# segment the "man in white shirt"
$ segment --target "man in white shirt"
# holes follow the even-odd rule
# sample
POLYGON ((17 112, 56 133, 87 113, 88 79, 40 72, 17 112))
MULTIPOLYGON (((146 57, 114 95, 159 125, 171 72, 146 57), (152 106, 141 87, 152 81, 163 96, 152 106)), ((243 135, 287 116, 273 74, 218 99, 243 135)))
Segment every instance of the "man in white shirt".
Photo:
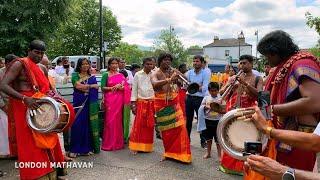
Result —
POLYGON ((128 75, 128 81, 127 81, 130 86, 132 86, 133 81, 133 77, 132 72, 126 69, 125 68, 126 63, 124 59, 120 59, 119 62, 119 71, 123 69, 127 71, 128 75))
POLYGON ((57 66, 55 69, 56 73, 62 77, 63 77, 63 83, 65 84, 69 82, 71 82, 71 76, 74 71, 74 70, 71 66, 69 61, 67 57, 62 57, 62 66, 57 66))
POLYGON ((136 115, 135 118, 134 123, 131 130, 129 144, 129 148, 135 155, 138 151, 145 152, 153 152, 153 146, 154 124, 155 120, 154 119, 154 92, 150 77, 151 77, 151 71, 154 65, 152 58, 144 58, 143 61, 143 70, 138 71, 135 75, 133 81, 132 87, 131 102, 131 106, 132 112, 136 115))

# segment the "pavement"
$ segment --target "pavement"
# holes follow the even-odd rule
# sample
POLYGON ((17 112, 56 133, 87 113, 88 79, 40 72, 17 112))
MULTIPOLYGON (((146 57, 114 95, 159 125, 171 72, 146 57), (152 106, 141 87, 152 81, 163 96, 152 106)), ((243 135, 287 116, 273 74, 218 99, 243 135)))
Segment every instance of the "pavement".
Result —
MULTIPOLYGON (((155 138, 154 147, 154 152, 150 153, 139 153, 136 155, 132 155, 126 145, 123 150, 113 151, 111 152, 101 151, 101 153, 89 156, 76 157, 75 161, 84 162, 93 162, 93 168, 72 168, 68 169, 68 175, 63 177, 72 180, 74 179, 79 180, 100 180, 104 179, 117 180, 147 180, 151 179, 158 180, 184 180, 189 179, 202 180, 212 179, 231 180, 242 179, 242 176, 228 175, 216 170, 218 163, 217 154, 215 144, 212 148, 212 157, 209 159, 203 159, 202 157, 206 150, 201 148, 199 135, 196 131, 196 125, 194 122, 191 137, 192 164, 185 164, 175 161, 168 160, 160 162, 163 149, 162 141, 155 138)), ((19 179, 19 174, 18 169, 15 168, 15 160, 0 160, 0 170, 4 171, 5 175, 0 179, 14 180, 19 179)))

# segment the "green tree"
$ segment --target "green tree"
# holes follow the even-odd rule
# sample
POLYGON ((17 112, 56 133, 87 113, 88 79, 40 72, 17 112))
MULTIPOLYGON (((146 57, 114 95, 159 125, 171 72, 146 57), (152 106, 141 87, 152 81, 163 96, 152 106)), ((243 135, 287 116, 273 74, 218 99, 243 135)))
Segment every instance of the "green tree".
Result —
POLYGON ((317 33, 320 35, 320 17, 315 17, 310 14, 312 13, 306 12, 305 17, 306 15, 307 20, 306 24, 311 28, 313 28, 314 27, 317 33))
POLYGON ((73 0, 43 0, 39 1, 33 0, 5 0, 1 1, 0 8, 0 52, 0 56, 3 56, 9 53, 13 53, 19 56, 25 56, 27 48, 30 42, 35 39, 40 39, 45 41, 50 38, 55 29, 61 21, 64 21, 67 17, 68 13, 70 9, 70 5, 73 0))
MULTIPOLYGON (((307 11, 305 15, 307 20, 306 24, 311 28, 315 28, 316 32, 320 35, 320 17, 315 17, 311 15, 312 14, 308 12, 307 11)), ((319 49, 320 47, 320 38, 318 41, 317 47, 318 46, 319 49)))
POLYGON ((310 48, 309 51, 315 56, 319 59, 320 57, 320 51, 319 47, 313 47, 315 48, 310 48))
POLYGON ((142 58, 144 57, 144 53, 143 51, 139 49, 137 45, 131 45, 125 42, 121 42, 117 48, 114 48, 116 49, 109 54, 112 56, 119 57, 125 59, 128 65, 129 64, 136 63, 141 64, 142 62, 142 58))
MULTIPOLYGON (((94 0, 76 0, 72 5, 73 10, 69 17, 67 21, 61 23, 56 32, 49 42, 49 51, 48 53, 50 57, 54 57, 60 55, 98 55, 99 53, 100 42, 99 37, 100 37, 99 24, 99 3, 94 0)), ((112 51, 119 45, 121 38, 121 29, 118 23, 116 18, 111 11, 107 8, 103 6, 103 29, 104 41, 108 42, 108 52, 112 51)))
POLYGON ((200 45, 199 45, 193 45, 188 48, 189 49, 200 49, 198 50, 203 49, 200 45))
POLYGON ((153 48, 155 51, 155 55, 157 56, 162 52, 168 52, 172 54, 174 58, 173 65, 175 67, 184 62, 186 62, 187 58, 187 54, 185 49, 182 43, 177 36, 173 30, 173 32, 169 30, 162 30, 160 34, 154 42, 154 46, 153 48))

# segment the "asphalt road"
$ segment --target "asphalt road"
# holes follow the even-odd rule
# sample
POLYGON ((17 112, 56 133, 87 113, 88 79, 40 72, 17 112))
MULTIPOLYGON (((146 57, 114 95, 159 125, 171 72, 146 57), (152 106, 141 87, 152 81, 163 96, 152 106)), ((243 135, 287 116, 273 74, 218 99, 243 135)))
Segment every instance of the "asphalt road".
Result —
MULTIPOLYGON (((127 146, 122 150, 110 152, 101 151, 101 153, 90 156, 84 156, 76 158, 75 161, 93 162, 93 168, 74 168, 68 169, 68 175, 63 177, 69 179, 83 180, 94 179, 123 180, 128 179, 134 180, 155 179, 163 180, 194 179, 200 180, 215 179, 242 179, 241 176, 228 175, 218 171, 215 169, 218 164, 215 147, 213 144, 212 158, 208 159, 203 159, 202 157, 206 151, 200 147, 200 143, 199 136, 195 129, 196 124, 194 122, 191 137, 192 164, 184 164, 174 161, 167 160, 160 163, 161 156, 163 149, 162 141, 158 139, 155 139, 154 148, 154 152, 150 153, 140 153, 134 156, 130 152, 127 146)), ((0 169, 6 173, 1 179, 5 179, 12 180, 19 179, 19 174, 18 169, 15 168, 15 160, 0 160, 0 169)))

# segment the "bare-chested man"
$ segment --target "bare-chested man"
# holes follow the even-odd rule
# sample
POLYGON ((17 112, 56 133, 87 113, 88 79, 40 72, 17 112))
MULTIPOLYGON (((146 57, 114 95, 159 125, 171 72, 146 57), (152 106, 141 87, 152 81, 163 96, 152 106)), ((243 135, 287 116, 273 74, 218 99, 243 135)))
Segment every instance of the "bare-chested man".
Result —
MULTIPOLYGON (((239 59, 239 69, 243 72, 238 78, 237 76, 237 81, 229 95, 226 96, 226 110, 227 112, 235 108, 243 108, 250 107, 254 106, 258 96, 258 91, 262 91, 262 78, 253 74, 252 70, 253 66, 253 57, 250 55, 242 55, 239 59)), ((243 161, 238 160, 233 158, 226 153, 223 153, 221 160, 221 164, 219 167, 220 170, 227 173, 243 174, 243 161)), ((226 85, 221 89, 222 93, 229 85, 230 87, 231 82, 235 80, 236 76, 231 76, 226 85)))
POLYGON ((10 105, 14 107, 13 112, 16 128, 16 135, 18 150, 18 159, 19 163, 41 163, 47 164, 47 167, 35 168, 20 168, 20 178, 23 179, 42 179, 40 178, 52 179, 56 178, 56 171, 50 167, 50 161, 59 162, 64 161, 59 142, 57 141, 55 146, 51 149, 42 149, 36 145, 36 140, 34 137, 34 132, 27 126, 26 115, 27 108, 34 109, 40 108, 36 98, 32 97, 37 91, 44 94, 48 93, 50 89, 46 68, 42 65, 37 65, 41 60, 46 49, 45 48, 45 43, 39 40, 35 40, 30 43, 28 50, 28 56, 13 62, 8 68, 5 76, 1 82, 0 86, 0 90, 6 93, 10 98, 10 105), (36 87, 35 81, 37 85, 36 87))
POLYGON ((157 126, 161 133, 165 152, 163 156, 165 158, 170 158, 186 163, 191 163, 191 158, 190 143, 185 125, 185 119, 183 115, 182 109, 179 102, 178 90, 176 82, 179 72, 171 68, 171 64, 173 60, 172 54, 164 53, 158 57, 158 63, 159 69, 155 71, 152 75, 151 81, 154 88, 155 94, 155 105, 156 122, 157 126))

